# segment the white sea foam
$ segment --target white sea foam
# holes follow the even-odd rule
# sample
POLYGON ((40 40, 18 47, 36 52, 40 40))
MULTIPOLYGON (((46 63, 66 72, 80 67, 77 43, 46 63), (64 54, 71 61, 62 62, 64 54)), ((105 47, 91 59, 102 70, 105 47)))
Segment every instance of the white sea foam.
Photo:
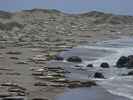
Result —
MULTIPOLYGON (((133 55, 133 39, 125 38, 127 39, 120 39, 113 41, 115 40, 111 41, 105 41, 100 43, 96 43, 98 44, 94 46, 80 46, 80 48, 86 48, 91 49, 104 50, 111 51, 114 53, 110 53, 108 56, 102 57, 97 58, 97 60, 91 61, 84 61, 84 63, 82 64, 87 65, 88 63, 92 64, 97 67, 100 66, 101 63, 106 62, 110 64, 111 65, 115 65, 116 61, 122 56, 124 56, 133 55)), ((103 82, 99 83, 111 93, 116 95, 123 96, 128 98, 133 99, 133 76, 123 76, 125 77, 120 76, 122 77, 115 75, 106 80, 100 80, 103 82)))
MULTIPOLYGON (((87 69, 86 65, 91 64, 93 64, 95 68, 93 70, 92 68, 92 72, 99 71, 99 67, 101 63, 106 62, 110 64, 110 66, 111 66, 115 65, 117 60, 122 56, 124 56, 133 55, 133 39, 125 38, 124 39, 120 39, 108 41, 100 42, 94 45, 90 46, 87 45, 75 47, 76 49, 81 48, 85 48, 85 49, 93 51, 94 50, 94 53, 97 52, 100 50, 101 55, 103 54, 104 55, 104 51, 106 55, 104 56, 100 56, 98 52, 98 58, 96 53, 96 59, 87 61, 88 60, 82 62, 81 66, 83 66, 82 69, 88 71, 85 69, 87 69)), ((119 76, 123 74, 123 72, 128 72, 127 69, 121 69, 113 67, 111 67, 104 71, 104 72, 106 79, 93 79, 95 80, 108 91, 113 94, 123 96, 128 98, 133 99, 133 76, 119 76)), ((82 73, 78 72, 71 75, 72 76, 79 79, 79 78, 83 79, 87 79, 88 78, 85 73, 82 73)), ((85 54, 86 53, 90 53, 91 52, 86 52, 84 53, 82 53, 86 56, 85 54)), ((89 69, 88 68, 89 74, 91 70, 89 69)), ((82 54, 80 50, 79 49, 79 53, 82 54)), ((90 77, 91 79, 93 78, 91 77, 90 77)), ((90 55, 91 56, 94 54, 90 55)), ((78 52, 77 53, 78 55, 78 52)))
POLYGON ((100 82, 98 83, 102 86, 108 91, 113 94, 126 97, 132 99, 133 100, 133 86, 132 85, 133 81, 131 80, 133 80, 133 76, 125 76, 123 77, 113 77, 107 80, 101 81, 101 84, 100 82))

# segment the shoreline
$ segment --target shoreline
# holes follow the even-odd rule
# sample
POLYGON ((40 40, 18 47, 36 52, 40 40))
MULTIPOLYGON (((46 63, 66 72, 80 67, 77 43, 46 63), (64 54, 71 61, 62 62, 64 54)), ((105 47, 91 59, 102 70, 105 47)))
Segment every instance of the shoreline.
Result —
POLYGON ((86 88, 79 88, 71 90, 70 88, 70 90, 66 90, 66 92, 56 97, 57 98, 53 100, 69 100, 67 99, 72 100, 89 100, 87 99, 94 100, 108 100, 106 99, 111 100, 129 100, 131 99, 122 96, 114 95, 106 91, 106 90, 99 86, 92 86, 94 87, 86 88))
MULTIPOLYGON (((108 21, 108 17, 110 20, 110 16, 105 16, 109 14, 102 14, 102 15, 95 11, 93 16, 88 17, 88 15, 76 16, 71 16, 62 14, 64 13, 45 12, 36 10, 38 11, 24 12, 19 12, 11 15, 7 13, 0 18, 1 27, 0 28, 0 82, 0 86, 1 98, 4 98, 1 96, 10 97, 19 96, 28 97, 28 99, 42 98, 50 100, 54 98, 54 96, 63 92, 64 91, 64 85, 69 85, 68 83, 64 84, 63 81, 65 80, 64 73, 69 73, 60 68, 50 69, 48 65, 49 61, 54 59, 55 56, 61 52, 67 50, 65 49, 70 49, 78 45, 86 44, 94 44, 106 40, 110 40, 114 39, 121 38, 121 36, 129 36, 133 35, 132 31, 133 25, 129 25, 130 21, 121 20, 121 16, 118 23, 115 23, 115 18, 108 21), (107 19, 107 20, 104 24, 103 18, 107 19), (58 82, 63 82, 60 84, 55 84, 58 82), (98 14, 98 18, 94 16, 98 14), (63 88, 60 88, 61 85, 63 88), (126 24, 124 23, 129 22, 126 24)), ((80 83, 81 82, 77 82, 76 85, 80 83)), ((60 67, 61 65, 57 66, 60 67)), ((112 14, 111 17, 112 18, 112 14)))

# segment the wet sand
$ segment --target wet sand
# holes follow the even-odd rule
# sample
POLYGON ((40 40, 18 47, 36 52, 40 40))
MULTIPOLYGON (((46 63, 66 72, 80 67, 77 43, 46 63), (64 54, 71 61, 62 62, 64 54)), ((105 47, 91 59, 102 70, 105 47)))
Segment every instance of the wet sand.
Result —
MULTIPOLYGON (((34 48, 14 47, 8 47, 4 49, 0 49, 0 84, 7 83, 12 83, 17 84, 22 87, 26 89, 25 93, 26 93, 24 97, 25 97, 29 100, 31 100, 34 98, 42 98, 50 100, 88 100, 88 98, 91 98, 91 100, 129 100, 129 99, 111 94, 104 89, 99 86, 98 87, 86 88, 82 88, 71 90, 64 87, 60 87, 46 86, 35 86, 34 84, 37 82, 42 82, 44 83, 48 81, 44 80, 41 80, 36 78, 31 74, 33 74, 33 70, 31 69, 39 69, 43 67, 43 68, 47 66, 52 67, 60 67, 58 66, 64 67, 66 71, 70 71, 71 73, 66 74, 67 78, 73 79, 71 77, 74 79, 81 80, 79 79, 88 80, 88 77, 85 75, 88 75, 88 73, 85 69, 83 70, 79 70, 73 67, 78 64, 76 64, 68 62, 50 61, 49 64, 47 60, 42 63, 35 63, 30 61, 29 59, 32 58, 37 55, 45 55, 44 51, 43 53, 43 48, 34 48), (18 52, 18 54, 10 54, 11 51, 18 52)), ((97 57, 98 54, 100 58, 106 56, 106 54, 111 53, 112 53, 112 51, 108 52, 109 51, 96 50, 89 51, 89 49, 78 49, 77 54, 80 50, 81 52, 81 56, 83 56, 84 57, 85 53, 89 53, 93 56, 97 57), (93 52, 97 52, 98 53, 93 55, 93 52), (87 52, 82 52, 85 51, 87 52)), ((4 93, 11 93, 8 91, 9 89, 7 86, 6 88, 2 86, 0 89, 1 94, 4 93)), ((72 52, 73 55, 73 49, 72 51, 63 53, 64 55, 70 56, 72 52)), ((83 58, 87 60, 90 58, 85 58, 83 58)))
MULTIPOLYGON (((50 86, 35 86, 34 84, 38 82, 45 82, 47 81, 43 80, 36 79, 34 75, 32 75, 34 71, 31 69, 39 69, 46 66, 46 62, 44 60, 43 62, 45 63, 39 64, 39 63, 37 64, 33 62, 30 62, 29 59, 36 55, 42 55, 44 54, 39 51, 33 51, 32 52, 33 48, 28 48, 14 47, 10 47, 5 49, 0 49, 0 85, 9 83, 13 85, 14 84, 16 84, 21 87, 27 89, 24 91, 25 95, 21 97, 25 97, 28 99, 26 100, 30 100, 34 98, 42 98, 49 99, 49 100, 53 99, 53 97, 59 93, 60 93, 65 90, 64 89, 63 87, 59 88, 54 87, 50 86), (8 54, 9 51, 18 52, 20 52, 20 54, 8 54)), ((17 92, 9 92, 10 86, 1 86, 0 89, 0 95, 12 94, 13 96, 17 95, 17 92)))
POLYGON ((108 92, 104 89, 100 87, 92 87, 90 88, 81 88, 70 90, 68 88, 68 91, 67 89, 65 93, 57 97, 55 100, 131 100, 120 96, 113 95, 108 92))

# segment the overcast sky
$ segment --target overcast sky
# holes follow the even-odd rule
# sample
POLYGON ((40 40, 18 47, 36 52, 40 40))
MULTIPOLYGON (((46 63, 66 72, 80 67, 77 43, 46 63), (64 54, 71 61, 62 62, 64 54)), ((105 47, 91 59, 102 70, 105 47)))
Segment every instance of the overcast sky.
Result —
POLYGON ((0 0, 0 10, 13 11, 17 11, 27 9, 37 8, 56 9, 60 10, 64 12, 73 13, 77 13, 86 12, 94 10, 102 11, 107 12, 111 12, 119 14, 128 14, 133 15, 133 0, 0 0))

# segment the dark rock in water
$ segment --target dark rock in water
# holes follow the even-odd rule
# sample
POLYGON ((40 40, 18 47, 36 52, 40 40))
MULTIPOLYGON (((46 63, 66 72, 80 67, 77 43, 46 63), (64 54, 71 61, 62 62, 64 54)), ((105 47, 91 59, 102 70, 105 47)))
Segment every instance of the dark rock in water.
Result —
POLYGON ((133 59, 131 59, 128 61, 127 68, 133 68, 133 59))
POLYGON ((119 58, 119 59, 116 64, 116 67, 121 68, 133 68, 133 55, 129 55, 128 57, 123 56, 119 58))
POLYGON ((132 71, 127 74, 129 75, 133 75, 133 71, 132 71))
POLYGON ((54 60, 64 60, 64 58, 58 55, 55 55, 54 60))
POLYGON ((94 64, 89 64, 85 67, 91 67, 92 69, 93 65, 94 64))
POLYGON ((82 59, 80 57, 76 56, 71 56, 73 57, 70 57, 66 60, 70 62, 74 62, 81 63, 82 61, 82 59))
POLYGON ((129 55, 128 57, 128 61, 129 60, 133 59, 133 55, 129 55))
POLYGON ((133 68, 133 55, 129 55, 128 58, 128 62, 127 67, 129 68, 133 68))
POLYGON ((103 74, 99 72, 96 72, 94 76, 96 78, 104 78, 103 74))
POLYGON ((95 81, 83 81, 85 82, 79 81, 70 81, 72 82, 68 82, 68 88, 73 88, 86 87, 96 86, 97 85, 95 81))
POLYGON ((105 68, 109 68, 110 67, 108 63, 105 62, 101 64, 100 67, 105 68))
POLYGON ((126 67, 128 62, 128 57, 123 56, 119 58, 116 64, 116 67, 121 68, 126 67))
POLYGON ((80 65, 75 65, 75 67, 80 68, 84 67, 80 65))

